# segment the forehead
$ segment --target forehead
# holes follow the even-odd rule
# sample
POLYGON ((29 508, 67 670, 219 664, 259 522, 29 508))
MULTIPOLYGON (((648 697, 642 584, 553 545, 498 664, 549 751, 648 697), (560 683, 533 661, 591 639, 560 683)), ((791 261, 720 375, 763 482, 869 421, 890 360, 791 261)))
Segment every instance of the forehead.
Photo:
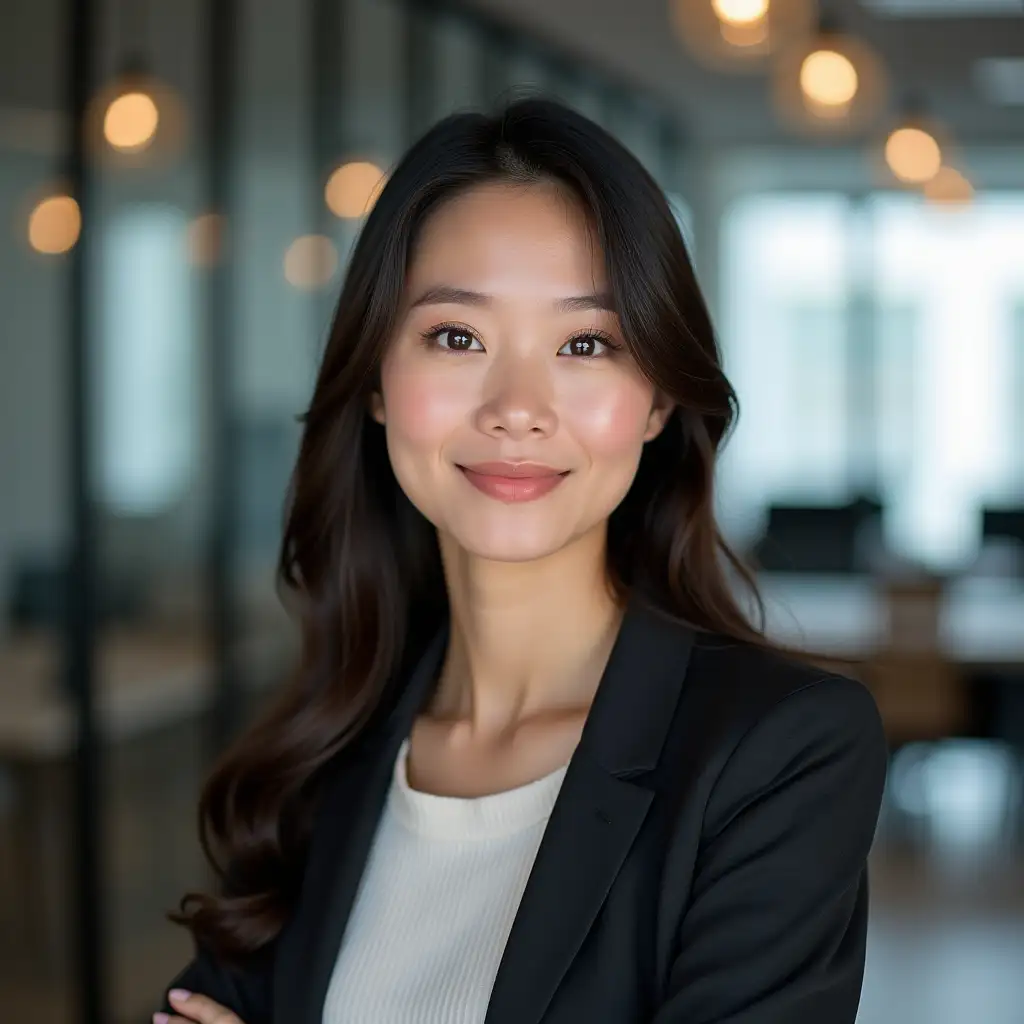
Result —
POLYGON ((442 204, 424 223, 409 269, 409 287, 442 283, 491 293, 522 289, 557 297, 605 287, 606 273, 604 259, 595 230, 582 203, 566 190, 550 183, 519 185, 497 184, 476 187, 442 204))

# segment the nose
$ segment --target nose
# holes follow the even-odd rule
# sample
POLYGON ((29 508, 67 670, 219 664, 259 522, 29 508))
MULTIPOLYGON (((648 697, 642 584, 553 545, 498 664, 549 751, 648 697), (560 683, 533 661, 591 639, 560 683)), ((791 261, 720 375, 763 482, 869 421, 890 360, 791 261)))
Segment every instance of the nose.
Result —
POLYGON ((476 413, 476 427, 492 437, 520 440, 552 436, 557 428, 557 418, 553 404, 553 390, 547 374, 530 359, 500 360, 492 366, 488 376, 485 398, 476 413))

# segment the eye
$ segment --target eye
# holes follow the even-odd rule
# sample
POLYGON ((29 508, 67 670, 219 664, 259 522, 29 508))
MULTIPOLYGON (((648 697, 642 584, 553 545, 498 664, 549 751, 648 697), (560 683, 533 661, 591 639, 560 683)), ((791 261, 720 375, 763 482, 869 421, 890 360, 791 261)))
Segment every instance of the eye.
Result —
POLYGON ((483 347, 478 338, 468 329, 455 325, 440 325, 426 332, 422 337, 431 344, 446 351, 456 352, 482 351, 483 347))
POLYGON ((589 332, 571 337, 560 350, 558 354, 590 358, 600 356, 609 351, 613 351, 619 347, 606 336, 593 332, 589 332))

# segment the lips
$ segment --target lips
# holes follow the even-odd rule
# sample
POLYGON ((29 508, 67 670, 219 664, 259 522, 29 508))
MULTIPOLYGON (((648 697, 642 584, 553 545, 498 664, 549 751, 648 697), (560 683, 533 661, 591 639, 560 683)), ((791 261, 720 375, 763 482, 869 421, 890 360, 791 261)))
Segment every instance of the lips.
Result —
POLYGON ((551 477, 562 475, 562 471, 543 464, 527 462, 499 462, 484 462, 460 466, 461 469, 466 470, 482 475, 514 479, 551 477))
POLYGON ((459 469, 470 484, 489 497, 508 503, 513 503, 534 500, 552 492, 569 473, 543 464, 523 462, 485 462, 468 465, 458 465, 459 469))

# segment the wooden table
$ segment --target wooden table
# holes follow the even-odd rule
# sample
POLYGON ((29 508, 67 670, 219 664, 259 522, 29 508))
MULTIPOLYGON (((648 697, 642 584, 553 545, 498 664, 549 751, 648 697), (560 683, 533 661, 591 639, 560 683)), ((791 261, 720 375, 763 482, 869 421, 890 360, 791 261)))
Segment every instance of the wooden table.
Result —
MULTIPOLYGON (((877 581, 865 576, 825 576, 765 574, 758 579, 766 606, 768 634, 777 640, 843 660, 860 661, 888 644, 888 624, 885 592, 877 581)), ((966 670, 1024 668, 1024 580, 993 578, 963 578, 947 584, 939 609, 938 653, 966 670)))

